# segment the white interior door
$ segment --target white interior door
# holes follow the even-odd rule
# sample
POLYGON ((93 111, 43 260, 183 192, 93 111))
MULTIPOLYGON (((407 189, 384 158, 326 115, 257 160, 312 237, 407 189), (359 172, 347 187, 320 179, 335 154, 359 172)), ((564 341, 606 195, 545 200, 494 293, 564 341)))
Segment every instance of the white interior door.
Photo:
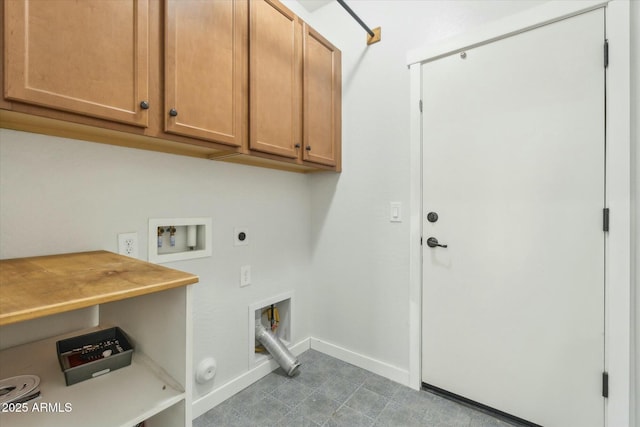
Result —
POLYGON ((423 382, 546 427, 603 426, 605 416, 601 381, 604 362, 604 239, 602 213, 604 205, 604 11, 600 9, 560 21, 422 65, 423 137, 423 277, 422 374, 423 382), (448 247, 427 247, 428 237, 434 237, 448 247), (428 221, 428 212, 438 213, 437 222, 428 221))

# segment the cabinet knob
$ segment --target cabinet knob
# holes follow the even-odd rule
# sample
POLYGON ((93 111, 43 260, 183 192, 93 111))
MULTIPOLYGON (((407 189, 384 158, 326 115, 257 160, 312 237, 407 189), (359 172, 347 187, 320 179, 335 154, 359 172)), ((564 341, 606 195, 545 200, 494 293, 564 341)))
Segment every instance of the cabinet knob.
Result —
POLYGON ((148 109, 149 109, 149 102, 147 101, 144 101, 140 102, 140 107, 145 110, 148 109))
POLYGON ((174 108, 173 108, 169 111, 169 115, 173 117, 177 116, 178 114, 177 110, 174 108))
POLYGON ((304 148, 308 151, 311 151, 311 147, 312 146, 308 145, 304 148))
POLYGON ((301 148, 301 144, 297 143, 296 145, 295 143, 295 148, 297 149, 301 148))

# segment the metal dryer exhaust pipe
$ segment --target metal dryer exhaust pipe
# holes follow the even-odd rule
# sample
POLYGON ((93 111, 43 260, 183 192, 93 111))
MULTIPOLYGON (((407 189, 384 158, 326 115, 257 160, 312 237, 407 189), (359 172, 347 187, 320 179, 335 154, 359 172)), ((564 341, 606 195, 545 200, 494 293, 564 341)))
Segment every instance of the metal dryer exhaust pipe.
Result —
POLYGON ((280 340, 272 332, 268 330, 259 322, 257 322, 255 328, 255 337, 265 348, 272 356, 274 359, 287 374, 289 376, 294 376, 301 364, 297 360, 280 340))

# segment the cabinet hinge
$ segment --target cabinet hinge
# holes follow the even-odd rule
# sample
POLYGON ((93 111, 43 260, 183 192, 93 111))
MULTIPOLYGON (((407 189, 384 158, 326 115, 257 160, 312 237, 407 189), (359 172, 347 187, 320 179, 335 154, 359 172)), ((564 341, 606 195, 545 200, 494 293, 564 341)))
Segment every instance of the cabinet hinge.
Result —
POLYGON ((419 109, 421 113, 423 110, 423 103, 421 99, 419 102, 419 109))
POLYGON ((422 247, 423 243, 423 239, 421 236, 420 240, 420 244, 422 247))
POLYGON ((603 211, 603 230, 604 232, 608 232, 609 230, 609 220, 610 212, 609 208, 604 208, 603 211))
POLYGON ((602 396, 606 398, 610 397, 609 396, 609 382, 608 373, 603 371, 602 376, 602 396))
POLYGON ((604 68, 607 68, 609 63, 609 46, 608 39, 605 39, 604 44, 604 68))

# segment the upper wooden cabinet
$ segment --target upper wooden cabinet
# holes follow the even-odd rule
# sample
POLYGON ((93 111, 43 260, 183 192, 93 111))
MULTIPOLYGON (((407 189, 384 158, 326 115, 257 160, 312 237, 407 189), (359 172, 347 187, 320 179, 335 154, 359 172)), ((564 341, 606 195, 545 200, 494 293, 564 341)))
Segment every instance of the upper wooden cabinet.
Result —
POLYGON ((303 97, 304 102, 303 113, 304 146, 303 159, 309 161, 332 166, 336 166, 340 157, 341 141, 341 53, 330 43, 316 31, 304 24, 304 69, 303 80, 304 84, 303 97))
POLYGON ((301 82, 302 75, 301 24, 297 16, 277 1, 265 0, 252 0, 250 4, 250 149, 291 158, 298 158, 302 142, 301 125, 301 82))
POLYGON ((277 0, 8 0, 0 3, 0 17, 4 25, 4 37, 0 37, 3 60, 0 64, 0 74, 5 96, 0 101, 0 126, 15 129, 239 163, 303 172, 341 169, 341 72, 340 51, 277 0))
POLYGON ((149 65, 149 25, 148 0, 93 1, 61 0, 4 1, 5 84, 4 93, 7 99, 93 116, 144 127, 148 125, 149 65))
POLYGON ((250 8, 250 149, 257 151, 323 165, 340 168, 341 132, 341 52, 318 33, 276 0, 251 0, 250 8))
POLYGON ((238 146, 242 146, 246 138, 247 128, 247 34, 248 28, 247 1, 239 1, 166 0, 165 47, 165 131, 238 146))

